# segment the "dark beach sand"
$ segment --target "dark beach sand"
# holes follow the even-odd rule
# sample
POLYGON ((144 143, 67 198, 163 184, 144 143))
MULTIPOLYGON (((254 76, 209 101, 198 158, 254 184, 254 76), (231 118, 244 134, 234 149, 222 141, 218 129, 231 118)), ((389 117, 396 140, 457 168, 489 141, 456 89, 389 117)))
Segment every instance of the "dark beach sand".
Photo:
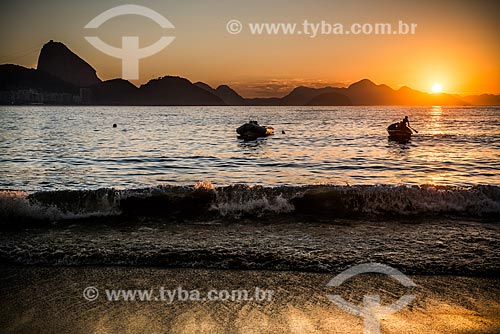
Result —
POLYGON ((338 288, 327 288, 326 283, 338 273, 326 274, 289 272, 187 269, 172 269, 125 267, 41 267, 1 265, 0 270, 0 327, 2 333, 96 333, 100 334, 137 333, 145 334, 156 333, 363 333, 363 320, 342 310, 327 300, 327 293, 340 295, 347 300, 360 305, 364 294, 380 294, 382 304, 390 304, 406 293, 416 294, 416 298, 411 305, 392 315, 385 317, 381 323, 382 333, 500 333, 500 278, 490 278, 447 276, 410 276, 418 287, 405 288, 394 280, 378 274, 361 275, 348 280, 338 288), (171 305, 165 302, 117 301, 106 301, 103 289, 155 289, 163 286, 167 289, 175 289, 180 285, 186 290, 197 289, 205 293, 212 289, 245 289, 253 291, 254 287, 274 290, 273 301, 174 301, 171 305), (86 286, 94 286, 102 290, 99 298, 93 302, 84 300, 82 293, 86 286))

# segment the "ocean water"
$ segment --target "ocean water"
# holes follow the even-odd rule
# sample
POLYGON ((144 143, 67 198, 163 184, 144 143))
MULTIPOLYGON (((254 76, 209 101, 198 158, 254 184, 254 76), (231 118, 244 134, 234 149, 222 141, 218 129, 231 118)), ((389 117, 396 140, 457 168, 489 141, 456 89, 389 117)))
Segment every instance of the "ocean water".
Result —
POLYGON ((328 272, 342 270, 355 263, 380 262, 414 274, 444 274, 499 275, 500 264, 500 107, 494 107, 197 107, 0 107, 0 262, 28 265, 104 265, 291 270, 328 272), (250 119, 275 127, 276 135, 250 142, 238 140, 234 129, 250 119), (418 133, 407 143, 388 141, 386 127, 406 115, 418 133))
POLYGON ((0 108, 0 188, 28 191, 75 189, 94 189, 108 187, 123 189, 167 184, 172 185, 192 185, 201 180, 208 180, 214 185, 219 186, 239 183, 270 186, 323 184, 350 185, 400 184, 409 185, 429 184, 458 186, 484 184, 500 184, 500 107, 211 107, 62 107, 44 106, 4 107, 0 108), (236 138, 235 128, 250 119, 258 120, 261 124, 275 126, 276 135, 253 142, 244 142, 236 138), (406 115, 410 117, 411 124, 419 133, 407 144, 388 141, 386 127, 406 115))

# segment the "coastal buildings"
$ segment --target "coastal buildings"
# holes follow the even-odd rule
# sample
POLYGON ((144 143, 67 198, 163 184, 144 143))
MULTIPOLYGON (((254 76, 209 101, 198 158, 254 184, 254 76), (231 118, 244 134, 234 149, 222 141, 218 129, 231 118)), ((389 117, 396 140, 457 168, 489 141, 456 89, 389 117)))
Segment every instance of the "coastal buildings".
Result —
POLYGON ((90 88, 79 88, 79 94, 73 94, 65 92, 46 92, 36 89, 31 88, 29 89, 20 89, 16 90, 0 91, 0 104, 9 105, 24 105, 37 104, 60 105, 84 105, 92 103, 92 96, 90 88))

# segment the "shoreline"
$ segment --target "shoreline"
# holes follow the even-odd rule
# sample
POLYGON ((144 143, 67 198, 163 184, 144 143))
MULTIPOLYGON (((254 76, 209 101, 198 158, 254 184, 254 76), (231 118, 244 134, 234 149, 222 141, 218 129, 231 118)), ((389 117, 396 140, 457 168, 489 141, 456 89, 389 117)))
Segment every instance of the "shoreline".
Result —
POLYGON ((379 294, 383 305, 391 304, 407 292, 416 295, 415 300, 400 311, 381 320, 381 333, 480 333, 500 331, 500 302, 494 298, 500 294, 500 279, 476 277, 408 275, 418 286, 410 288, 403 287, 394 280, 379 274, 363 274, 350 279, 337 288, 329 288, 325 286, 337 273, 280 272, 259 270, 255 271, 138 267, 70 267, 16 266, 1 264, 0 269, 1 274, 0 303, 0 325, 6 333, 96 333, 100 334, 129 333, 346 333, 362 333, 363 320, 339 308, 328 300, 327 294, 334 293, 357 305, 361 305, 364 294, 379 294), (171 303, 160 301, 108 301, 102 289, 157 289, 161 287, 172 289, 198 290, 203 293, 211 289, 246 289, 250 291, 256 287, 273 291, 271 301, 185 301, 175 300, 171 303), (100 297, 94 301, 85 300, 81 292, 91 285, 102 291, 100 297))
POLYGON ((409 275, 434 275, 493 276, 499 272, 499 225, 495 223, 443 219, 435 220, 360 220, 287 216, 262 218, 243 218, 239 220, 217 219, 192 220, 179 218, 134 218, 130 220, 106 219, 97 223, 93 219, 63 224, 55 224, 39 227, 32 226, 19 229, 4 229, 0 238, 0 262, 9 265, 74 266, 88 265, 93 266, 122 266, 148 268, 202 268, 242 270, 273 270, 327 273, 343 271, 355 264, 374 262, 389 265, 409 275))

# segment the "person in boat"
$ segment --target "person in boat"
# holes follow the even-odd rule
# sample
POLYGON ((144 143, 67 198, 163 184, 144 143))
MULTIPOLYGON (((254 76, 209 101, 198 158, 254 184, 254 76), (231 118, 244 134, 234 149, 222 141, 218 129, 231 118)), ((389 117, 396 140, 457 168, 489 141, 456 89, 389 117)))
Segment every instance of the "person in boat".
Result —
POLYGON ((408 116, 404 116, 406 117, 400 122, 402 128, 403 127, 410 128, 410 125, 408 116))

